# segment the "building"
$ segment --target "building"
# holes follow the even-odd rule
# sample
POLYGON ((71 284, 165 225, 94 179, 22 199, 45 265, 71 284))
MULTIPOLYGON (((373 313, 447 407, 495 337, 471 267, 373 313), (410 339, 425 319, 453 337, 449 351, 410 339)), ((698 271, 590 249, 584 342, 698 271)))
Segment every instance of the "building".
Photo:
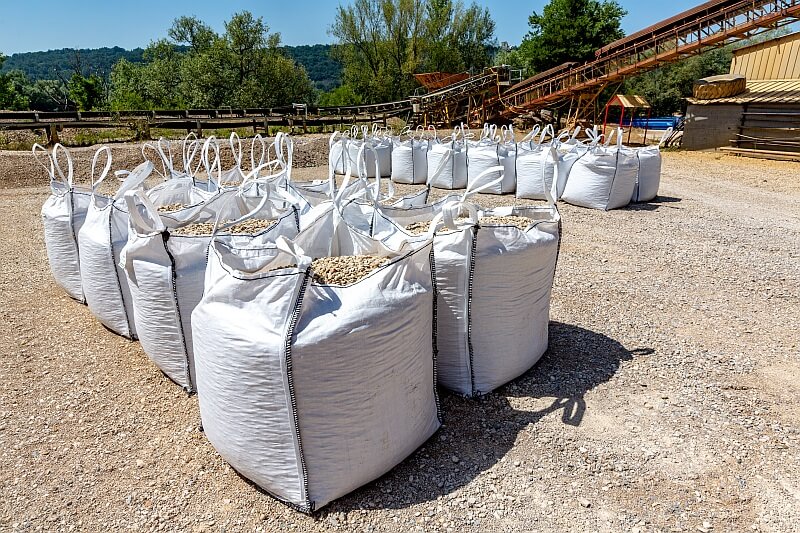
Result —
POLYGON ((723 147, 731 147, 744 151, 760 151, 800 152, 800 32, 741 48, 734 52, 730 73, 746 76, 746 91, 735 96, 710 100, 688 99, 685 128, 682 145, 686 149, 705 149, 723 147))

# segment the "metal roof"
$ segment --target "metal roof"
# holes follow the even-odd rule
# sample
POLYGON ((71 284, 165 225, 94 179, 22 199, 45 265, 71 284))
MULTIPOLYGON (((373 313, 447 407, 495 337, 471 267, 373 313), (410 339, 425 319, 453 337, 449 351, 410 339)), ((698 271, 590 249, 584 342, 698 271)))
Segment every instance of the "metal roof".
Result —
POLYGON ((634 95, 621 95, 617 94, 608 103, 609 106, 620 106, 627 109, 634 108, 651 108, 650 104, 642 96, 634 95))
POLYGON ((750 104, 754 103, 763 104, 800 104, 800 79, 780 79, 776 80, 747 80, 747 91, 735 96, 709 100, 699 100, 692 98, 687 98, 688 103, 701 105, 718 104, 750 104))
POLYGON ((754 44, 734 51, 734 56, 731 63, 730 73, 744 75, 748 80, 787 79, 795 79, 800 78, 800 33, 794 33, 779 38, 754 44))

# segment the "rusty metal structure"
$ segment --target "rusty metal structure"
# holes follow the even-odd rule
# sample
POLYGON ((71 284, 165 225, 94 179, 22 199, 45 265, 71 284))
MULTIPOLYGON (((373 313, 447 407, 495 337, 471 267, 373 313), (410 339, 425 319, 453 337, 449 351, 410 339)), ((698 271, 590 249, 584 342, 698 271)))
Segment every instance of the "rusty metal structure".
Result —
POLYGON ((490 119, 494 103, 503 89, 511 85, 508 67, 493 67, 485 70, 479 74, 471 76, 440 89, 421 95, 417 95, 410 97, 412 112, 410 123, 427 126, 431 124, 452 124, 462 120, 472 123, 481 123, 490 119))
POLYGON ((469 72, 456 73, 434 72, 426 73, 414 74, 415 79, 427 90, 431 91, 441 89, 448 86, 465 80, 471 76, 469 72))
POLYGON ((460 120, 475 124, 488 120, 503 121, 524 114, 555 106, 568 107, 567 127, 583 120, 595 120, 596 100, 603 90, 613 84, 621 83, 625 78, 683 58, 688 57, 792 23, 800 19, 800 0, 711 0, 597 50, 595 59, 584 64, 565 64, 512 85, 501 78, 502 68, 483 73, 426 95, 410 97, 414 110, 412 121, 418 123, 451 123, 460 120))

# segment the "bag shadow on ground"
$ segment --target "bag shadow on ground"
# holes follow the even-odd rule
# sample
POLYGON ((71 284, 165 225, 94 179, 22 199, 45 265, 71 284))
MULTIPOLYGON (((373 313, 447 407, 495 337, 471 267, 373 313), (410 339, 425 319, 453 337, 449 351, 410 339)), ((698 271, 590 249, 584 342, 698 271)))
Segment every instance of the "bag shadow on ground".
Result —
POLYGON ((631 203, 620 209, 631 211, 655 211, 662 207, 673 209, 681 209, 680 207, 671 205, 669 205, 682 202, 681 198, 665 196, 658 196, 649 202, 631 203))
POLYGON ((613 377, 624 361, 630 360, 635 356, 654 353, 650 348, 630 350, 607 336, 568 324, 551 321, 549 348, 539 363, 526 373, 492 393, 477 399, 466 398, 440 390, 443 421, 443 427, 418 450, 386 475, 327 506, 318 516, 323 517, 332 512, 346 512, 364 509, 397 509, 435 500, 469 483, 502 459, 513 447, 519 433, 549 414, 560 411, 563 423, 576 426, 581 423, 585 410, 585 394, 613 377), (518 411, 511 406, 509 398, 555 398, 550 405, 538 411, 518 411))

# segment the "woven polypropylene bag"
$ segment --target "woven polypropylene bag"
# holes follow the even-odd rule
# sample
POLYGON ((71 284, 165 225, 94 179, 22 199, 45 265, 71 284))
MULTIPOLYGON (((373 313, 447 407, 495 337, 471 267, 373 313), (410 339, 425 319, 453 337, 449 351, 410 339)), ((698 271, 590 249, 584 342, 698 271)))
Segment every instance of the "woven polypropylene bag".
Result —
POLYGON ((428 171, 428 183, 431 187, 450 190, 466 188, 468 182, 466 145, 462 142, 455 140, 449 142, 433 143, 428 153, 427 161, 428 171))
POLYGON ((391 156, 391 179, 393 182, 406 184, 423 184, 427 182, 428 177, 427 158, 428 148, 429 144, 427 140, 421 139, 409 138, 401 141, 399 137, 393 141, 391 156))
POLYGON ((367 236, 344 228, 334 207, 318 206, 316 223, 301 232, 295 242, 306 240, 308 255, 283 241, 278 248, 233 247, 216 240, 211 243, 204 296, 192 315, 200 411, 206 436, 224 459, 243 475, 276 497, 303 511, 310 512, 386 473, 426 441, 439 428, 432 340, 433 283, 430 268, 430 241, 392 253, 367 236), (391 261, 355 283, 345 286, 328 285, 312 281, 309 269, 310 256, 321 257, 326 253, 371 253, 391 257, 391 261))
MULTIPOLYGON (((138 337, 145 353, 168 377, 190 392, 194 390, 194 362, 191 314, 202 295, 210 234, 202 235, 181 234, 180 228, 197 223, 213 223, 217 220, 236 221, 227 223, 228 227, 247 219, 256 218, 276 220, 275 224, 253 236, 227 235, 221 238, 232 241, 243 240, 265 244, 272 242, 279 236, 293 237, 299 229, 299 216, 296 208, 281 209, 266 196, 261 199, 246 196, 240 191, 223 191, 200 205, 170 213, 158 213, 144 193, 130 192, 125 196, 132 229, 120 261, 125 269, 129 284, 134 288, 134 314, 138 337)), ((226 225, 220 229, 224 234, 226 225)))
POLYGON ((91 312, 101 323, 114 332, 131 339, 136 338, 136 333, 133 308, 133 297, 124 270, 119 264, 121 253, 128 240, 129 222, 127 209, 123 197, 126 192, 139 187, 153 170, 153 164, 146 161, 129 174, 123 185, 113 197, 97 194, 98 181, 93 186, 93 192, 84 223, 79 233, 80 269, 87 303, 91 312))
POLYGON ((638 169, 636 183, 631 201, 634 202, 647 202, 653 200, 658 194, 660 183, 662 164, 662 158, 660 150, 661 143, 672 133, 672 128, 668 128, 663 135, 659 144, 654 146, 648 146, 636 149, 636 153, 638 160, 638 169))
POLYGON ((638 169, 638 161, 635 152, 621 145, 621 135, 618 135, 617 146, 610 147, 593 143, 573 165, 561 198, 565 202, 584 207, 605 210, 620 208, 629 204, 635 188, 638 169))
MULTIPOLYGON (((62 145, 58 144, 54 147, 52 156, 48 154, 49 166, 40 160, 37 152, 48 152, 38 144, 33 146, 33 155, 43 166, 49 175, 51 190, 51 194, 45 202, 41 210, 44 232, 45 243, 50 269, 55 280, 72 298, 80 302, 85 302, 80 270, 78 235, 83 225, 91 198, 92 191, 86 188, 75 186, 73 182, 73 163, 70 154, 62 145), (68 167, 66 175, 59 165, 58 153, 62 149, 67 159, 68 167)), ((111 161, 109 148, 103 147, 96 152, 93 160, 92 171, 93 176, 97 159, 101 153, 108 153, 107 164, 103 176, 109 171, 111 161)))

